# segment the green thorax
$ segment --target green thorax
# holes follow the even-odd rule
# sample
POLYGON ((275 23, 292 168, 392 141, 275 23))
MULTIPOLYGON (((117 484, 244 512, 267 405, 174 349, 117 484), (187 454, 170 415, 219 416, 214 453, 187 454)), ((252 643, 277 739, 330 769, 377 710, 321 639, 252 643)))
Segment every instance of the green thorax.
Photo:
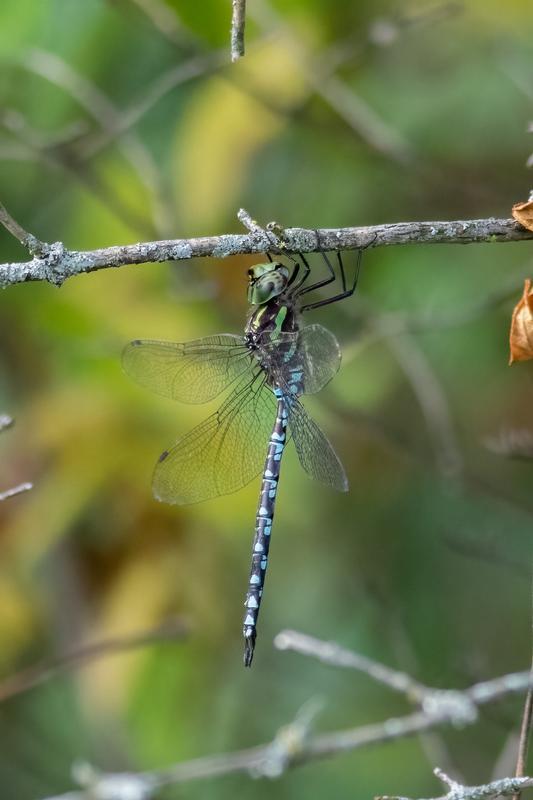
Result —
POLYGON ((290 291, 289 282, 289 269, 278 261, 255 265, 249 271, 248 300, 251 306, 246 325, 246 335, 252 344, 257 342, 257 337, 266 334, 273 339, 277 338, 281 332, 293 332, 299 329, 299 316, 296 310, 290 291))

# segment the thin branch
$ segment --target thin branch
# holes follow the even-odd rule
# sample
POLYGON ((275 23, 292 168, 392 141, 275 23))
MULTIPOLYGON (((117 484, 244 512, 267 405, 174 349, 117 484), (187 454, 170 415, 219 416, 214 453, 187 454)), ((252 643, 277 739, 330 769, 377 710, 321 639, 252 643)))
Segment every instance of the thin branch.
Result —
POLYGON ((0 492, 0 503, 12 497, 16 496, 32 489, 33 488, 33 484, 29 482, 25 482, 7 490, 0 492))
POLYGON ((519 429, 509 428, 502 428, 499 432, 484 439, 484 444, 487 449, 496 455, 511 459, 531 461, 533 458, 533 431, 523 428, 519 429))
POLYGON ((308 79, 318 95, 322 97, 339 116, 373 149, 390 159, 400 164, 406 164, 414 160, 414 151, 411 145, 390 125, 385 122, 372 107, 345 82, 335 75, 323 80, 317 75, 310 72, 308 79))
POLYGON ((302 79, 306 82, 309 88, 326 102, 345 123, 363 139, 369 147, 386 157, 400 164, 405 164, 413 160, 414 152, 410 143, 406 141, 402 135, 380 117, 374 109, 343 80, 331 72, 325 74, 323 69, 316 66, 316 55, 308 51, 299 36, 294 35, 291 29, 267 0, 255 0, 250 11, 263 33, 281 32, 287 40, 287 50, 300 70, 302 79))
MULTIPOLYGON (((447 477, 456 477, 462 472, 463 460, 450 409, 445 391, 429 360, 413 335, 405 332, 402 336, 387 336, 385 342, 408 380, 415 395, 426 423, 426 428, 433 445, 438 468, 447 477)), ((374 319, 374 328, 380 333, 380 318, 377 314, 374 319)))
MULTIPOLYGON (((292 723, 282 728, 270 743, 232 753, 204 757, 176 764, 167 768, 141 773, 128 773, 101 775, 85 765, 85 777, 78 775, 78 783, 86 787, 79 791, 70 792, 47 800, 87 800, 94 797, 117 800, 134 797, 140 800, 151 800, 159 788, 193 780, 210 778, 235 773, 246 773, 254 777, 277 777, 289 769, 319 759, 402 738, 448 724, 465 726, 477 721, 477 706, 492 702, 506 695, 527 690, 533 681, 529 671, 505 675, 495 679, 474 685, 464 690, 428 690, 422 701, 422 709, 411 714, 374 724, 311 736, 308 729, 316 712, 316 703, 304 708, 292 723)), ((381 667, 379 681, 388 670, 393 675, 395 671, 351 653, 350 658, 357 657, 360 664, 366 661, 365 671, 373 677, 378 676, 377 666, 381 667), (367 669, 368 663, 372 664, 372 672, 367 669)), ((515 791, 517 786, 525 787, 523 782, 513 784, 515 791)), ((334 645, 337 654, 346 652, 334 645)), ((411 679, 414 686, 426 688, 411 679)))
POLYGON ((43 254, 46 250, 46 245, 24 229, 9 213, 3 204, 0 201, 0 223, 32 254, 43 254))
POLYGON ((169 5, 163 0, 130 0, 152 23, 157 30, 171 43, 180 47, 186 46, 190 40, 191 34, 185 29, 176 9, 169 5))
POLYGON ((84 666, 94 660, 131 650, 141 648, 154 643, 172 640, 181 639, 187 634, 188 628, 183 619, 176 619, 168 622, 157 628, 134 633, 124 636, 111 638, 84 645, 77 649, 60 655, 53 661, 47 664, 36 665, 20 671, 0 682, 0 703, 36 687, 63 672, 84 666))
MULTIPOLYGON (((0 493, 0 503, 10 498, 30 490, 33 488, 33 483, 25 482, 8 489, 0 493)), ((0 414, 0 433, 1 433, 9 428, 14 424, 14 420, 6 414, 0 414)), ((4 210, 9 220, 9 224, 12 224, 16 230, 23 231, 3 207, 0 203, 0 211, 4 210)))
POLYGON ((244 39, 246 16, 246 0, 232 0, 232 8, 231 41, 231 61, 235 62, 244 55, 245 51, 244 39))
POLYGON ((10 110, 1 116, 0 122, 7 131, 17 139, 15 144, 0 151, 0 157, 8 161, 13 159, 26 160, 37 160, 53 171, 58 170, 69 178, 74 178, 86 190, 92 194, 112 213, 133 230, 143 232, 139 235, 149 237, 153 236, 154 227, 149 222, 145 213, 137 212, 126 199, 120 197, 110 189, 97 171, 77 154, 79 142, 65 143, 59 147, 50 146, 51 137, 33 128, 21 114, 10 110))
POLYGON ((106 268, 135 264, 185 260, 195 257, 208 257, 223 258, 234 255, 273 252, 320 252, 324 250, 353 250, 368 247, 414 244, 463 244, 485 242, 504 242, 533 240, 533 232, 526 230, 512 219, 488 218, 479 220, 394 223, 374 226, 325 229, 288 228, 283 231, 283 238, 276 249, 273 243, 273 232, 279 229, 275 224, 248 234, 226 234, 185 239, 165 240, 114 246, 86 251, 69 250, 61 241, 50 244, 46 253, 24 263, 8 263, 0 265, 0 287, 28 281, 46 281, 59 286, 69 277, 106 268))
MULTIPOLYGON (((54 53, 35 48, 25 52, 20 63, 26 70, 30 71, 58 86, 71 96, 97 123, 106 136, 112 133, 122 125, 122 111, 91 81, 54 53)), ((128 130, 123 137, 118 139, 118 145, 128 162, 152 197, 154 206, 154 220, 157 232, 164 235, 170 227, 170 221, 175 214, 171 208, 167 207, 162 179, 154 159, 135 132, 128 130)))
MULTIPOLYGON (((533 787, 533 777, 515 777, 499 779, 486 784, 474 786, 465 786, 452 779, 444 772, 440 768, 435 768, 434 773, 445 785, 449 787, 449 792, 431 800, 487 800, 501 796, 509 796, 523 789, 533 787)), ((374 800, 410 800, 409 798, 397 796, 380 796, 374 800)))
POLYGON ((142 94, 120 113, 120 118, 115 125, 88 136, 82 151, 83 157, 90 157, 100 151, 117 137, 126 133, 132 128, 164 97, 179 86, 200 77, 217 71, 227 64, 227 52, 225 48, 205 53, 200 53, 192 56, 187 60, 165 71, 154 79, 152 83, 143 90, 142 94))
POLYGON ((379 331, 375 327, 376 310, 369 308, 359 300, 359 312, 365 319, 367 329, 363 336, 359 336, 358 340, 346 348, 343 354, 343 363, 355 356, 361 349, 390 337, 396 337, 403 334, 433 333, 437 331, 460 327, 474 322, 484 315, 497 308, 505 301, 516 297, 517 287, 531 273, 531 264, 527 263, 523 271, 507 277, 506 281, 496 289, 462 307, 455 307, 442 311, 432 306, 420 312, 379 312, 379 331))
MULTIPOLYGON (((520 736, 515 777, 520 778, 524 776, 525 772, 530 740, 533 715, 533 689, 530 687, 526 696, 523 713, 520 736)), ((515 800, 520 800, 520 791, 515 796, 515 800)))
POLYGON ((284 630, 277 635, 274 641, 275 647, 280 650, 291 650, 307 656, 314 657, 327 664, 344 668, 355 669, 368 675, 374 680, 396 691, 406 695, 411 700, 421 702, 431 690, 405 673, 393 669, 357 653, 342 647, 334 642, 323 641, 299 632, 291 630, 284 630))
MULTIPOLYGON (((159 33, 180 49, 180 58, 183 58, 183 49, 190 56, 187 60, 162 73, 142 92, 141 96, 122 112, 122 121, 120 129, 114 132, 118 135, 138 123, 140 119, 150 111, 153 106, 169 92, 186 81, 215 72, 228 65, 227 47, 216 50, 207 49, 204 41, 186 27, 176 8, 167 4, 162 0, 128 0, 141 11, 159 33)), ((90 138, 89 147, 83 151, 89 156, 113 139, 113 132, 98 134, 90 138)), ((227 70, 223 77, 230 82, 236 82, 241 90, 265 102, 265 98, 260 98, 257 89, 250 90, 231 70, 227 70)), ((282 107, 276 103, 276 113, 283 113, 282 107)))
MULTIPOLYGON (((526 771, 528 754, 533 722, 533 687, 530 687, 527 693, 525 701, 522 719, 515 774, 517 778, 523 777, 526 771)), ((513 795, 513 800, 520 800, 521 794, 519 790, 513 795)), ((533 679, 533 654, 530 673, 533 679)), ((532 596, 532 620, 533 618, 533 594, 532 596)), ((533 593, 533 578, 531 588, 533 593)))
MULTIPOLYGON (((420 662, 414 646, 406 630, 403 615, 398 611, 397 607, 381 597, 379 603, 385 637, 388 629, 388 639, 399 662, 411 675, 420 670, 420 662)), ((428 764, 442 764, 448 772, 458 774, 457 765, 450 749, 451 743, 441 730, 438 729, 421 733, 417 738, 417 742, 424 753, 428 764)), ((505 770, 500 775, 508 774, 505 770)))
POLYGON ((526 690, 533 685, 533 674, 529 672, 510 673, 501 677, 478 683, 465 690, 453 690, 433 688, 420 683, 406 675, 332 643, 323 641, 294 631, 284 631, 276 637, 275 644, 280 649, 293 649, 303 654, 318 658, 336 666, 348 666, 362 671, 377 681, 404 693, 421 704, 424 712, 430 716, 436 716, 465 724, 474 721, 472 717, 473 706, 479 706, 493 701, 507 694, 526 690))
POLYGON ((322 661, 335 666, 348 667, 359 670, 378 682, 406 695, 409 700, 419 704, 424 714, 446 719, 459 726, 470 723, 478 718, 476 706, 483 702, 484 692, 490 694, 499 690, 498 686, 482 684, 476 686, 476 697, 470 696, 470 690, 461 691, 436 688, 427 686, 415 680, 405 673, 390 668, 352 651, 347 650, 331 642, 325 642, 295 631, 284 631, 275 638, 275 646, 282 650, 291 649, 304 655, 318 658, 322 661))

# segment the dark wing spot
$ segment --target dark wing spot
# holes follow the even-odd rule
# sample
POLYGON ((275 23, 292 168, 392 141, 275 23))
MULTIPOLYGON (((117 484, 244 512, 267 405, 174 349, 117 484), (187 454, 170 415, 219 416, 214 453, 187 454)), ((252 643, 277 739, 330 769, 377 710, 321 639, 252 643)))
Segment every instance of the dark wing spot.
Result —
POLYGON ((169 454, 169 452, 168 450, 164 450, 159 457, 158 461, 159 463, 165 460, 169 454))
POLYGON ((136 339, 138 340, 133 340, 131 343, 132 346, 137 346, 141 344, 141 340, 140 340, 136 339))

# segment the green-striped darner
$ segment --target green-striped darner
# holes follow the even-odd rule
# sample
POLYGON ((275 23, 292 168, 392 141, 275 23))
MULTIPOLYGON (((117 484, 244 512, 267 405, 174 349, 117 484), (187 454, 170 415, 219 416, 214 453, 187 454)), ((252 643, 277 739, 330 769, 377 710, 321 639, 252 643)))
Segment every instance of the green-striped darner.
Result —
POLYGON ((310 266, 304 255, 292 259, 291 267, 272 259, 249 269, 248 297, 250 308, 243 336, 220 334, 184 343, 144 340, 134 340, 124 349, 123 364, 125 371, 143 386, 161 395, 186 403, 204 403, 229 390, 229 394, 217 411, 162 453, 154 470, 153 493, 159 501, 177 504, 189 504, 237 491, 262 472, 262 476, 243 629, 245 643, 244 664, 250 666, 253 658, 257 629, 257 622, 264 584, 282 454, 287 441, 292 438, 300 463, 309 475, 340 491, 347 491, 348 483, 343 467, 329 441, 301 404, 299 397, 317 392, 327 384, 340 368, 341 352, 335 336, 320 324, 302 325, 302 314, 352 295, 356 287, 362 253, 360 249, 353 284, 348 288, 341 256, 337 252, 338 276, 326 252, 321 254, 328 270, 327 278, 310 284, 310 266), (306 303, 308 293, 341 280, 341 290, 329 297, 306 303))

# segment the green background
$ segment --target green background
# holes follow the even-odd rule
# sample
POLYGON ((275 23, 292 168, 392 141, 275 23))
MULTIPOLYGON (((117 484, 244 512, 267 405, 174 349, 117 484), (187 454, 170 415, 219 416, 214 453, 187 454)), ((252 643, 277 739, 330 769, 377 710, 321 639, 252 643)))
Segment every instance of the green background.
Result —
MULTIPOLYGON (((186 508, 165 507, 152 500, 149 475, 160 451, 217 407, 184 407, 141 390, 120 371, 120 349, 133 337, 185 340, 218 332, 241 332, 246 314, 246 271, 253 257, 125 267, 73 278, 60 288, 28 283, 0 293, 0 410, 17 418, 15 427, 0 437, 0 489, 30 479, 35 489, 0 506, 0 670, 4 677, 97 640, 146 630, 177 616, 189 621, 188 637, 101 659, 0 703, 0 784, 4 800, 34 800, 71 788, 70 765, 80 757, 105 770, 147 769, 266 742, 313 696, 324 703, 315 731, 349 728, 409 712, 408 702, 358 675, 273 649, 273 636, 286 627, 328 639, 405 670, 427 684, 455 688, 529 666, 531 643, 529 567, 533 505, 531 464, 504 459, 487 449, 486 440, 510 428, 531 428, 533 389, 530 364, 507 367, 509 314, 531 269, 531 245, 521 243, 384 248, 366 253, 357 297, 313 314, 339 337, 345 356, 341 372, 328 388, 305 404, 333 440, 350 479, 351 493, 341 496, 309 480, 291 451, 284 460, 256 660, 250 672, 241 667, 241 616, 259 481, 234 495, 186 508)), ((2 200, 21 224, 40 238, 80 249, 145 240, 241 231, 235 212, 243 205, 256 219, 312 228, 415 220, 508 217, 512 203, 527 199, 531 180, 525 165, 533 146, 527 127, 532 115, 533 21, 529 2, 477 1, 459 4, 285 0, 272 7, 250 0, 246 57, 234 66, 228 62, 230 0, 115 0, 8 0, 2 4, 0 28, 0 180, 2 200), (366 137, 360 136, 361 101, 379 118, 394 145, 380 148, 375 121, 366 137), (200 75, 177 85, 175 70, 193 59, 200 75), (339 80, 344 93, 340 110, 331 104, 339 80), (220 49, 225 63, 208 66, 220 49)), ((512 771, 521 700, 513 699, 485 709, 475 727, 365 750, 293 770, 275 783, 238 774, 166 790, 163 797, 323 797, 440 794, 430 770, 438 765, 474 784, 512 771)), ((0 262, 28 259, 16 241, 0 229, 0 262)))

